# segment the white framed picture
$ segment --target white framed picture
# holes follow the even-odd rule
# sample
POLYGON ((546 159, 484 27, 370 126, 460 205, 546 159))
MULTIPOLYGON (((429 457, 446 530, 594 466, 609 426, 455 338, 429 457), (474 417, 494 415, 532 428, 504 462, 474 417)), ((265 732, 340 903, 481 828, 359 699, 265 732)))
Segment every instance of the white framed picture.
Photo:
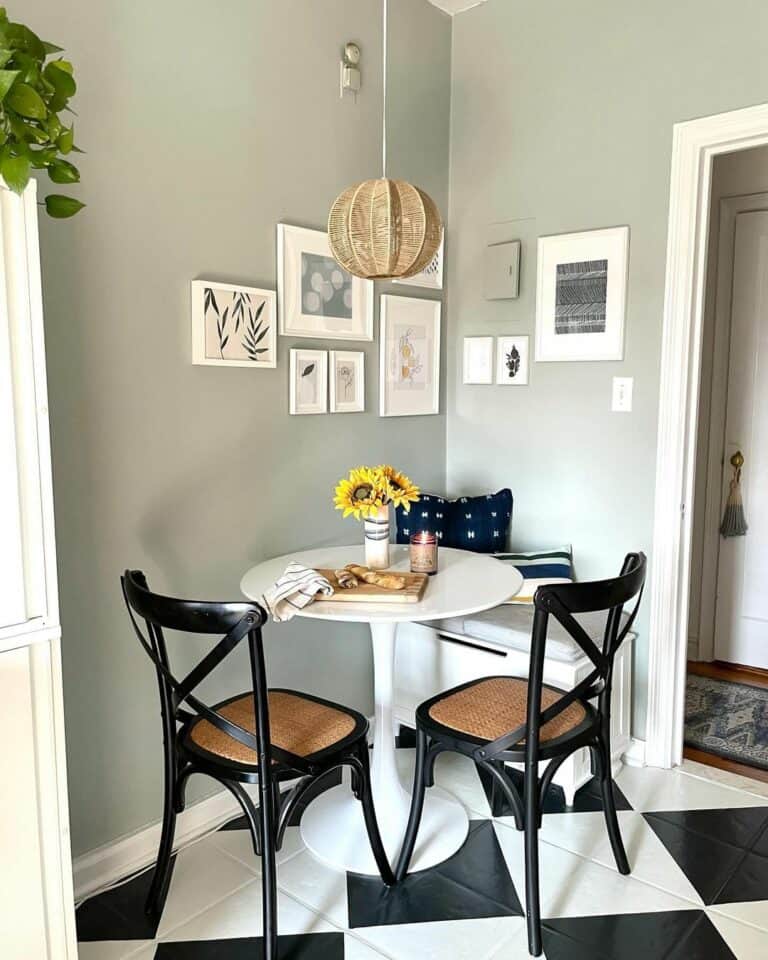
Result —
POLYGON ((629 228, 625 226, 538 238, 537 318, 536 323, 536 361, 598 361, 623 359, 623 350, 629 239, 629 228))
POLYGON ((279 327, 281 335, 324 339, 373 341, 373 282, 353 277, 333 259, 326 232, 281 224, 277 224, 277 260, 279 327))
POLYGON ((437 301, 388 295, 381 296, 380 324, 380 413, 382 417, 438 414, 439 408, 441 303, 437 301))
POLYGON ((394 283, 416 286, 424 288, 439 289, 443 289, 444 253, 445 234, 444 230, 439 247, 435 255, 428 265, 421 271, 412 277, 396 279, 394 283))
POLYGON ((529 336, 506 336, 497 338, 496 383, 502 385, 528 385, 529 379, 529 336))
POLYGON ((344 413, 365 412, 365 379, 364 372, 365 356, 363 352, 338 351, 329 351, 329 357, 330 413, 344 413))
POLYGON ((207 280, 191 281, 191 300, 193 363, 201 365, 273 368, 277 367, 276 332, 276 296, 274 291, 207 280))
POLYGON ((493 355, 494 341, 493 337, 465 337, 463 343, 463 384, 492 384, 494 372, 493 367, 493 355))
POLYGON ((323 414, 327 412, 328 374, 328 355, 326 351, 293 349, 290 352, 290 376, 289 414, 294 415, 323 414))

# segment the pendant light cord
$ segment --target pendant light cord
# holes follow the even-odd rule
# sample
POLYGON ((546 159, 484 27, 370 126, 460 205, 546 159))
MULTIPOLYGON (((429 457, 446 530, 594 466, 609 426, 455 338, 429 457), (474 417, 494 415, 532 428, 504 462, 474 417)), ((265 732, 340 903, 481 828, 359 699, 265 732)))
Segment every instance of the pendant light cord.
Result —
POLYGON ((388 17, 388 0, 383 0, 383 110, 382 151, 382 177, 386 180, 387 154, 387 39, 388 17))

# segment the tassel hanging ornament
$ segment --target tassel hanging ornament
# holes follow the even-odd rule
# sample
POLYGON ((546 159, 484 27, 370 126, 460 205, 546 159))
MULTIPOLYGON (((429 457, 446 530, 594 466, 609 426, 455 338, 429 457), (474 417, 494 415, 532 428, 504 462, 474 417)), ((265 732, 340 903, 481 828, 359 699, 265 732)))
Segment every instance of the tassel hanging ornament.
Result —
POLYGON ((730 484, 729 493, 720 530, 721 535, 725 538, 744 536, 748 529, 744 512, 741 490, 741 472, 744 462, 744 458, 740 450, 729 459, 734 471, 730 484))

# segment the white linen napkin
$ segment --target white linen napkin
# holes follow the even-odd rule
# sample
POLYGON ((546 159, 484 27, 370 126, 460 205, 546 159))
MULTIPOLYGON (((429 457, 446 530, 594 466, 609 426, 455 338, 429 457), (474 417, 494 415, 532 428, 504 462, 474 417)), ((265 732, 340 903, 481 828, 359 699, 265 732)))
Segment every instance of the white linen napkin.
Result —
POLYGON ((296 561, 291 561, 285 570, 272 587, 268 589, 264 595, 264 604, 275 622, 284 622, 289 620, 305 607, 314 601, 316 594, 321 593, 326 596, 332 596, 335 592, 329 580, 316 571, 296 561))

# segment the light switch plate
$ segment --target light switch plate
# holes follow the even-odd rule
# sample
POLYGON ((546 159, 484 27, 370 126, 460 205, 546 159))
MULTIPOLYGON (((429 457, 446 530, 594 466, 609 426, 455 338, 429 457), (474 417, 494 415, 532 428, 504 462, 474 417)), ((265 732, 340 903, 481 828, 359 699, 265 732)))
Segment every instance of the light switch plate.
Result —
POLYGON ((492 244, 486 247, 484 257, 484 296, 486 300, 507 299, 516 299, 519 295, 519 284, 521 244, 519 240, 492 244))
POLYGON ((633 392, 633 377, 613 377, 612 405, 612 412, 631 412, 632 408, 633 392))

